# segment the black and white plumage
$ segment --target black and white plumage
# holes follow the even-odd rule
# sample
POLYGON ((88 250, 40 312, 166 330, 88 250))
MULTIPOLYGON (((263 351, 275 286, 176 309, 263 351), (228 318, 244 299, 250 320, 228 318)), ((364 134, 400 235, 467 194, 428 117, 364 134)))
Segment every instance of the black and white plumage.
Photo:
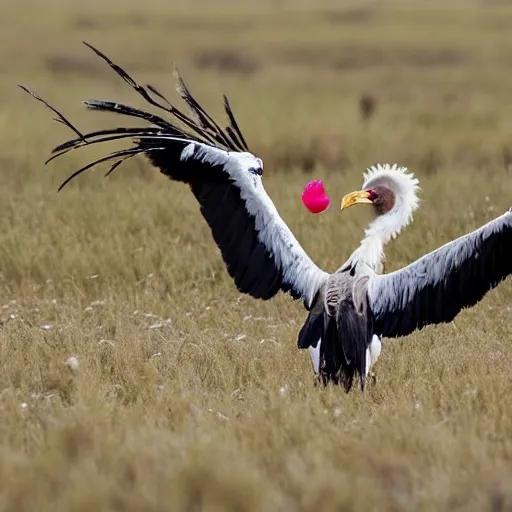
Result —
POLYGON ((315 370, 325 383, 331 381, 342 384, 348 392, 358 375, 363 390, 367 375, 380 354, 381 338, 403 336, 427 325, 450 321, 464 308, 472 306, 512 272, 512 209, 470 234, 453 241, 399 271, 382 275, 383 247, 412 220, 412 215, 418 206, 418 180, 404 168, 386 165, 369 168, 361 190, 343 197, 342 209, 358 204, 372 205, 377 216, 366 231, 364 239, 345 264, 333 273, 324 272, 310 259, 278 213, 262 184, 263 161, 250 153, 226 97, 223 102, 230 124, 223 130, 193 97, 177 73, 178 91, 189 107, 191 116, 178 111, 155 87, 139 85, 124 71, 96 49, 90 47, 151 105, 165 111, 173 121, 149 112, 110 101, 89 100, 84 103, 93 110, 107 111, 148 121, 148 127, 122 127, 83 134, 60 113, 31 91, 24 89, 52 110, 60 121, 74 131, 77 137, 55 148, 51 160, 75 149, 89 145, 127 139, 134 143, 134 147, 114 152, 89 164, 72 174, 61 186, 98 163, 115 160, 107 175, 129 158, 142 153, 164 174, 173 180, 187 183, 198 202, 229 272, 239 291, 267 301, 280 291, 287 292, 295 299, 302 299, 309 314, 298 336, 298 348, 309 349, 315 370))

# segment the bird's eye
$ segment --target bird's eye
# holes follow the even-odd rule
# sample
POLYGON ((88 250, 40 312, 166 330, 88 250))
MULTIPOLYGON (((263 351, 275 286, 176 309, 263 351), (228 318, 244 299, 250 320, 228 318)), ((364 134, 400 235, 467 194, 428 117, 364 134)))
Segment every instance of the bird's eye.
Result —
POLYGON ((368 199, 372 201, 374 201, 378 198, 378 194, 374 191, 376 190, 369 190, 368 193, 368 199))

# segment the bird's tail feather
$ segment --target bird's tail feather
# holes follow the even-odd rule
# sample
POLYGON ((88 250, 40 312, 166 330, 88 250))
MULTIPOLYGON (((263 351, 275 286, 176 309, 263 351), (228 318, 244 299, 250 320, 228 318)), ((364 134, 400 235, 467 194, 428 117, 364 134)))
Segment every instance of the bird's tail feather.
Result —
POLYGON ((120 150, 98 159, 75 172, 60 186, 59 190, 75 177, 97 164, 111 160, 116 160, 107 173, 108 175, 127 159, 142 153, 149 155, 163 149, 167 149, 171 143, 182 146, 191 142, 198 142, 235 151, 248 151, 247 145, 235 119, 228 99, 224 96, 224 108, 230 124, 223 130, 204 109, 193 96, 188 89, 176 68, 174 72, 177 82, 177 91, 188 106, 192 115, 188 116, 172 105, 154 86, 138 84, 132 77, 98 50, 89 44, 83 43, 102 59, 127 83, 152 106, 164 111, 172 118, 166 119, 153 113, 116 102, 92 99, 83 102, 89 109, 110 112, 144 120, 152 125, 145 127, 121 127, 84 133, 77 128, 62 114, 38 95, 29 89, 20 85, 23 90, 41 102, 57 116, 55 120, 71 129, 77 137, 59 145, 52 150, 52 154, 47 163, 75 149, 94 144, 128 139, 137 144, 135 148, 120 150), (151 139, 149 144, 139 142, 151 139))
POLYGON ((344 302, 338 308, 336 318, 336 322, 338 338, 338 342, 342 349, 343 356, 342 361, 342 372, 351 387, 354 376, 359 375, 361 391, 364 391, 366 374, 366 350, 370 338, 366 320, 363 316, 359 315, 355 310, 352 302, 344 302))
POLYGON ((322 310, 315 308, 311 310, 307 319, 298 336, 298 347, 304 349, 317 346, 318 340, 322 340, 320 348, 320 376, 325 386, 330 382, 343 385, 348 393, 352 387, 354 378, 359 374, 361 389, 364 390, 366 373, 366 348, 369 335, 366 326, 365 320, 352 309, 349 304, 341 304, 335 317, 322 310))

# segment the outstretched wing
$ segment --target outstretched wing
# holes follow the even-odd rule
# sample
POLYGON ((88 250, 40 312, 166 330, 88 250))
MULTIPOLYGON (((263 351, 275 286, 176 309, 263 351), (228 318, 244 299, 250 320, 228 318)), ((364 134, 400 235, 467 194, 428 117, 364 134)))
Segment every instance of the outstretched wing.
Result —
POLYGON ((403 269, 384 275, 373 275, 368 284, 368 299, 374 322, 374 332, 385 337, 395 337, 404 336, 429 324, 449 322, 464 308, 471 307, 483 298, 485 294, 512 273, 512 209, 478 229, 449 243, 417 260, 403 269))
POLYGON ((140 86, 127 73, 96 49, 89 47, 103 59, 150 104, 163 110, 175 118, 172 122, 152 113, 110 101, 89 100, 84 103, 91 109, 112 112, 145 120, 151 125, 143 128, 123 127, 82 134, 65 117, 34 93, 23 88, 48 107, 58 116, 56 120, 66 125, 79 136, 56 147, 49 161, 77 148, 115 140, 127 139, 135 144, 131 148, 116 151, 94 161, 73 173, 61 186, 59 190, 75 177, 98 163, 115 160, 107 175, 127 159, 142 153, 168 177, 188 184, 199 203, 201 212, 211 229, 213 237, 219 248, 228 271, 239 290, 256 298, 269 299, 281 290, 303 300, 308 308, 328 275, 313 263, 279 215, 262 184, 263 162, 248 151, 247 145, 234 117, 228 101, 224 96, 224 106, 230 124, 223 130, 192 96, 177 72, 178 91, 189 107, 193 117, 183 114, 152 86, 140 86))

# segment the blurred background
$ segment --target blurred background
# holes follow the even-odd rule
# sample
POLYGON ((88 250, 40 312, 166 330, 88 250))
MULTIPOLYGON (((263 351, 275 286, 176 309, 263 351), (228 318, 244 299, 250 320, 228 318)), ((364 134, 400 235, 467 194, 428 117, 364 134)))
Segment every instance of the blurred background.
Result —
POLYGON ((250 150, 264 160, 264 183, 279 212, 314 261, 333 272, 358 245, 370 216, 366 210, 338 212, 342 195, 360 188, 363 169, 380 161, 405 165, 421 179, 421 204, 413 224, 387 247, 386 271, 398 268, 504 212, 512 204, 512 1, 500 0, 412 0, 408 1, 246 0, 0 0, 0 510, 54 510, 179 511, 508 510, 511 503, 511 282, 504 283, 450 324, 430 327, 401 340, 385 340, 376 369, 378 385, 346 395, 339 389, 315 389, 308 353, 296 349, 297 334, 306 316, 301 304, 283 295, 265 303, 237 293, 192 195, 184 185, 167 181, 142 158, 132 159, 104 181, 105 168, 86 172, 57 195, 58 184, 76 169, 117 146, 84 148, 43 166, 53 147, 74 136, 67 128, 51 120, 52 114, 15 85, 29 86, 85 131, 136 123, 120 117, 87 111, 80 101, 94 97, 146 108, 145 102, 81 41, 85 40, 99 49, 141 83, 153 85, 181 108, 172 72, 175 63, 190 89, 208 111, 223 123, 222 94, 227 94, 250 150), (322 178, 333 204, 327 213, 313 217, 299 201, 305 183, 322 178))
POLYGON ((19 144, 20 132, 30 126, 34 138, 20 137, 27 140, 26 159, 35 158, 53 141, 51 133, 65 130, 48 124, 46 113, 14 87, 18 81, 31 87, 86 125, 91 116, 84 115, 80 100, 92 97, 115 97, 141 105, 141 100, 99 59, 80 42, 86 39, 143 82, 155 84, 175 100, 172 67, 176 64, 194 93, 215 114, 221 113, 221 93, 228 94, 252 149, 262 156, 270 174, 295 168, 310 172, 320 168, 339 173, 380 161, 398 161, 426 175, 444 170, 509 172, 512 164, 512 123, 510 97, 512 81, 510 31, 512 5, 504 0, 386 2, 378 1, 341 2, 315 1, 180 1, 175 0, 107 1, 24 0, 20 2, 4 2, 0 26, 5 39, 0 49, 2 108, 0 121, 4 127, 2 159, 8 167, 19 144))

